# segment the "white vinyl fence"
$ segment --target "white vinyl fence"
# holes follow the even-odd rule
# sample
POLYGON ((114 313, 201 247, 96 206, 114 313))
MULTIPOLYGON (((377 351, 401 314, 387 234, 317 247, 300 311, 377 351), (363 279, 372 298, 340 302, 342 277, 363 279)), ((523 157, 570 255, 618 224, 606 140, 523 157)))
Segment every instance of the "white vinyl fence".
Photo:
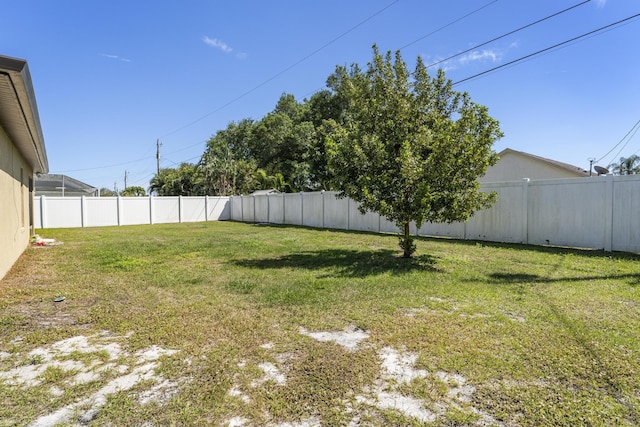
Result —
POLYGON ((166 197, 59 197, 37 196, 34 201, 34 228, 64 228, 169 223, 229 220, 229 197, 188 197, 182 196, 166 197))
MULTIPOLYGON (((412 233, 424 236, 442 236, 463 239, 600 249, 618 251, 640 252, 640 175, 607 176, 584 178, 486 183, 482 185, 482 191, 496 191, 499 199, 492 208, 477 212, 467 223, 439 224, 425 224, 418 230, 412 227, 412 233)), ((36 197, 34 209, 36 228, 87 227, 225 220, 298 225, 313 227, 376 232, 397 232, 397 226, 375 213, 360 214, 357 203, 349 199, 338 199, 335 192, 313 192, 307 193, 214 197, 36 197)))
MULTIPOLYGON (((548 245, 635 252, 640 251, 640 176, 607 176, 565 179, 484 183, 481 190, 498 192, 498 200, 492 208, 477 212, 467 223, 439 224, 426 223, 418 230, 413 227, 412 233, 424 236, 442 236, 465 239, 540 245, 548 245)), ((300 225, 314 227, 379 232, 397 232, 397 227, 375 213, 360 214, 357 203, 348 199, 338 199, 333 191, 306 193, 236 196, 230 198, 230 219, 237 221, 300 225)))

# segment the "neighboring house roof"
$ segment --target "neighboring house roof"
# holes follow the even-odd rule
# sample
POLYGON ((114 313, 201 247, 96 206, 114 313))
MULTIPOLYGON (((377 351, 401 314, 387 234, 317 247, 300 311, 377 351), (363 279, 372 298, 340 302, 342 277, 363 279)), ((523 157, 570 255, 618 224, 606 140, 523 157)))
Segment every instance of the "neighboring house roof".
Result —
POLYGON ((488 168, 485 176, 480 179, 481 182, 518 180, 523 178, 538 179, 571 178, 589 177, 589 172, 579 167, 547 158, 508 148, 498 153, 500 159, 495 165, 488 168))
POLYGON ((43 195, 48 196, 91 196, 98 195, 99 191, 98 189, 73 178, 64 175, 56 174, 37 174, 35 180, 35 195, 39 196, 43 195))
POLYGON ((33 169, 34 173, 47 173, 49 166, 33 87, 27 62, 23 60, 0 55, 0 124, 26 161, 33 169))

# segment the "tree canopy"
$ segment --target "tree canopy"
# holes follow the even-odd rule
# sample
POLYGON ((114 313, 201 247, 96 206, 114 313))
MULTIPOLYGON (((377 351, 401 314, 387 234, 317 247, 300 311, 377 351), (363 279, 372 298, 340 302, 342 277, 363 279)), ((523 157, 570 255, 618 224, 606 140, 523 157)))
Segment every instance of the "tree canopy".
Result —
POLYGON ((328 136, 326 148, 330 168, 334 171, 332 181, 342 196, 347 196, 359 202, 361 211, 377 212, 396 224, 401 231, 400 242, 404 257, 410 257, 416 249, 409 230, 412 221, 419 227, 426 222, 442 222, 465 221, 477 210, 489 207, 496 198, 495 194, 480 192, 478 178, 498 159, 491 145, 502 136, 498 122, 489 116, 487 108, 471 101, 469 94, 453 91, 451 83, 440 70, 435 78, 429 75, 422 60, 418 57, 415 70, 410 73, 399 52, 382 56, 374 45, 373 59, 364 72, 355 64, 349 69, 339 66, 330 80, 332 88, 340 98, 346 100, 342 121, 329 120, 331 131, 328 136))
POLYGON ((195 165, 188 163, 181 163, 178 168, 173 169, 171 168, 163 169, 150 180, 149 193, 155 193, 159 196, 165 196, 182 195, 187 196, 202 195, 201 181, 201 172, 195 165))
POLYGON ((399 52, 382 55, 374 45, 372 60, 364 71, 356 63, 350 67, 339 66, 327 79, 327 87, 299 103, 292 94, 282 94, 272 111, 259 120, 247 118, 231 123, 208 139, 203 155, 197 164, 182 163, 178 168, 162 169, 151 181, 150 190, 160 195, 225 195, 246 194, 261 189, 273 188, 283 191, 337 190, 360 203, 361 211, 377 212, 396 224, 400 230, 400 244, 406 258, 416 250, 410 232, 412 222, 418 227, 427 222, 465 221, 477 210, 489 207, 496 199, 496 194, 479 192, 478 179, 498 158, 491 145, 502 136, 498 122, 490 116, 486 107, 473 102, 468 94, 455 91, 442 70, 432 77, 419 56, 414 70, 410 73, 399 52))
POLYGON ((627 175, 640 174, 640 156, 634 154, 628 157, 621 157, 618 162, 612 164, 607 167, 613 174, 620 175, 627 175))
POLYGON ((146 192, 144 188, 140 186, 130 186, 120 192, 120 196, 130 196, 137 197, 146 196, 146 192))

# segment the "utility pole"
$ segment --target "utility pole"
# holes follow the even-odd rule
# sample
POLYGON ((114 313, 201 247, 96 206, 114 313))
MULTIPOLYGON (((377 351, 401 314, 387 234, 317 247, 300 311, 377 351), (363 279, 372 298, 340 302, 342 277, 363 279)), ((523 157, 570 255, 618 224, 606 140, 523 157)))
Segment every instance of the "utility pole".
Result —
POLYGON ((593 164, 596 159, 592 157, 591 157, 587 159, 590 163, 589 176, 592 176, 592 170, 593 164))
POLYGON ((128 171, 125 170, 124 177, 124 188, 126 191, 127 187, 127 183, 128 171))
POLYGON ((158 138, 156 143, 157 147, 157 151, 156 155, 157 165, 157 173, 159 176, 160 170, 160 146, 162 145, 159 140, 158 138))

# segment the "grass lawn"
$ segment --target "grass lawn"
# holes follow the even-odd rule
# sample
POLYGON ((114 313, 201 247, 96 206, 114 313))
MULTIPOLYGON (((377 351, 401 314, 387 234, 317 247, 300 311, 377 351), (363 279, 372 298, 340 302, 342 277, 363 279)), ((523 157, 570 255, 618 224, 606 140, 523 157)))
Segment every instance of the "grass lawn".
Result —
POLYGON ((221 222, 107 228, 43 230, 40 235, 62 241, 63 245, 28 249, 0 284, 0 425, 220 425, 231 426, 400 425, 496 425, 513 426, 640 425, 640 255, 419 238, 416 259, 401 259, 396 236, 221 222))

